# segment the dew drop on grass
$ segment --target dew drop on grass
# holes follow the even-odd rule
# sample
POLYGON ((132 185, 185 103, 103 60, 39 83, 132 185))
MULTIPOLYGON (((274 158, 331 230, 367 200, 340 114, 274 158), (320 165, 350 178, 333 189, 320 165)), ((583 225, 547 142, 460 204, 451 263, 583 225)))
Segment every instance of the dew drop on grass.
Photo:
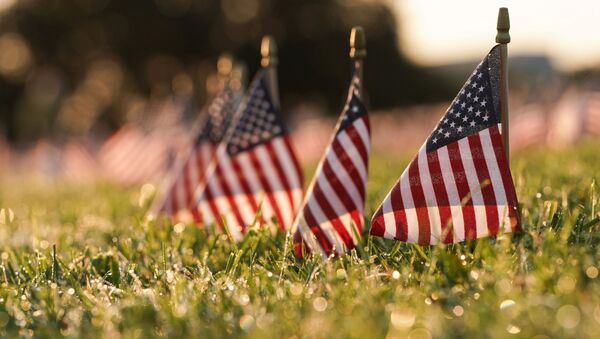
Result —
POLYGON ((462 306, 458 305, 456 305, 453 309, 453 314, 454 312, 455 316, 460 317, 464 314, 464 308, 462 306))
POLYGON ((240 327, 242 330, 247 331, 254 325, 255 321, 254 317, 246 314, 241 317, 240 318, 239 323, 240 327))
POLYGON ((185 229, 185 224, 181 223, 178 223, 174 225, 174 232, 177 234, 181 234, 185 229))
POLYGON ((321 312, 325 311, 327 307, 328 303, 326 299, 322 297, 318 297, 314 299, 313 303, 313 307, 316 311, 321 312))
POLYGON ((509 324, 506 329, 508 333, 513 334, 519 334, 521 331, 521 329, 517 326, 510 324, 509 324))
POLYGON ((415 322, 416 317, 415 313, 411 310, 407 309, 401 310, 396 310, 391 313, 390 318, 391 324, 396 328, 401 330, 406 329, 412 327, 415 322))
POLYGON ((503 301, 502 301, 500 305, 500 310, 506 310, 516 305, 515 301, 511 300, 512 299, 508 299, 503 301))
POLYGON ((593 266, 589 266, 586 270, 586 276, 591 279, 596 279, 594 278, 598 277, 599 272, 597 268, 593 266))
POLYGON ((581 316, 579 310, 576 306, 570 305, 564 305, 558 309, 556 314, 556 318, 558 322, 562 327, 566 329, 570 329, 574 328, 579 324, 581 316))

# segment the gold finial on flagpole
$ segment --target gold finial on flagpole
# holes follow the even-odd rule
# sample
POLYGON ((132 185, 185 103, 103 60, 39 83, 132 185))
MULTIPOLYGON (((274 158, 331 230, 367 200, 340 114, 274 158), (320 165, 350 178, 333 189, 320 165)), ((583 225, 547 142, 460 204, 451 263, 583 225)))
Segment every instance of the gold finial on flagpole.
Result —
POLYGON ((510 28, 510 21, 508 9, 505 7, 500 7, 498 14, 497 25, 497 29, 496 42, 501 44, 505 44, 510 43, 511 39, 509 32, 510 28))
POLYGON ((509 32, 510 26, 510 22, 508 9, 504 7, 500 7, 498 14, 496 42, 500 44, 500 97, 501 119, 502 138, 505 149, 507 162, 510 160, 509 143, 509 105, 508 94, 509 90, 508 85, 508 57, 507 44, 510 43, 511 39, 509 32))
POLYGON ((361 60, 365 58, 367 54, 366 49, 366 38, 364 30, 361 26, 354 26, 351 31, 350 38, 350 58, 356 61, 361 60))
POLYGON ((359 94, 362 99, 363 97, 363 68, 364 60, 367 56, 366 45, 366 35, 363 28, 360 26, 354 26, 351 31, 350 36, 350 50, 349 54, 352 61, 353 60, 355 64, 356 73, 359 79, 359 94))
POLYGON ((233 68, 233 64, 234 60, 232 55, 229 53, 222 53, 219 57, 217 62, 217 66, 218 84, 220 90, 221 90, 230 84, 233 68))
POLYGON ((277 47, 275 41, 272 36, 267 35, 263 37, 261 44, 261 57, 262 55, 261 64, 262 67, 276 66, 278 62, 277 53, 277 47))
POLYGON ((276 108, 280 108, 279 94, 278 83, 277 71, 276 67, 278 63, 277 51, 277 47, 274 39, 271 35, 267 35, 263 37, 261 44, 261 66, 266 69, 267 69, 268 73, 269 84, 268 84, 273 104, 276 108))
POLYGON ((229 76, 231 73, 233 69, 233 56, 229 53, 225 52, 220 55, 218 60, 217 63, 217 68, 219 75, 224 76, 229 76))

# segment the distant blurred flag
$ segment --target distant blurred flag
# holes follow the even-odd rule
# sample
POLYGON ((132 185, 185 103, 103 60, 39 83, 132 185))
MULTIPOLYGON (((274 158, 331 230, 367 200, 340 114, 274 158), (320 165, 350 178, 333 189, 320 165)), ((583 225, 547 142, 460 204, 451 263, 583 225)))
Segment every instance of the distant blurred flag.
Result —
MULTIPOLYGON (((201 115, 199 122, 194 128, 195 139, 183 158, 172 170, 162 192, 149 212, 150 215, 165 214, 183 220, 190 220, 189 211, 194 211, 194 192, 205 179, 205 175, 209 165, 215 158, 218 145, 223 139, 229 126, 239 100, 239 91, 227 86, 214 97, 201 115)), ((195 221, 200 222, 198 214, 195 221)))
POLYGON ((499 96, 500 60, 500 48, 495 46, 472 74, 415 158, 405 170, 373 217, 371 234, 388 238, 420 244, 452 243, 497 234, 500 228, 505 232, 520 230, 516 195, 499 128, 501 121, 499 96))
POLYGON ((93 179, 97 175, 98 165, 96 160, 94 157, 83 143, 78 141, 70 141, 61 148, 61 165, 62 175, 66 180, 79 182, 93 179))
POLYGON ((197 205, 193 212, 206 226, 215 224, 222 229, 226 227, 235 240, 240 240, 247 231, 247 227, 258 222, 272 225, 276 224, 283 229, 289 229, 302 199, 302 173, 290 143, 288 132, 278 108, 274 106, 268 83, 270 69, 263 69, 258 71, 248 90, 239 110, 235 114, 230 133, 219 147, 216 160, 209 170, 205 184, 197 192, 196 199, 197 205))
POLYGON ((586 96, 585 102, 582 111, 582 131, 585 135, 593 137, 600 137, 600 92, 596 91, 590 91, 586 96))
POLYGON ((317 168, 315 176, 308 189, 307 194, 301 209, 293 225, 295 251, 297 256, 302 257, 304 252, 316 251, 324 255, 328 255, 332 253, 340 254, 355 247, 362 233, 364 204, 370 146, 370 127, 368 115, 359 95, 359 78, 355 75, 352 80, 347 101, 329 145, 317 168))
POLYGON ((523 106, 511 113, 510 126, 510 143, 511 149, 521 149, 545 144, 548 130, 546 112, 541 104, 529 104, 524 106, 523 106))
POLYGON ((186 135, 185 131, 182 127, 177 125, 183 110, 187 109, 187 105, 173 105, 167 101, 159 112, 143 124, 128 123, 123 126, 107 139, 101 146, 98 157, 103 173, 109 179, 123 185, 131 185, 154 181, 164 173, 174 161, 175 155, 182 147, 183 140, 186 135))

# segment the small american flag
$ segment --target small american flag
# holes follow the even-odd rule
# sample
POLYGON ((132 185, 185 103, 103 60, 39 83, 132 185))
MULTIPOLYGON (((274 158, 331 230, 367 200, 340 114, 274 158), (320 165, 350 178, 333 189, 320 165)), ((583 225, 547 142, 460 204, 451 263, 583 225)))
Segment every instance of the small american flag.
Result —
POLYGON ((223 139, 230 124, 232 116, 237 107, 239 95, 237 91, 227 86, 214 97, 206 108, 194 130, 195 139, 184 157, 174 168, 165 186, 163 196, 158 199, 150 211, 151 214, 163 213, 181 220, 188 220, 193 217, 197 223, 201 221, 198 215, 189 215, 189 211, 194 211, 194 191, 204 182, 206 172, 210 164, 215 158, 218 145, 223 139))
POLYGON ((371 234, 388 238, 420 244, 452 243, 496 234, 501 227, 506 232, 520 230, 516 195, 499 128, 500 121, 499 82, 500 52, 497 45, 490 52, 467 81, 431 135, 384 200, 372 220, 371 234))
POLYGON ((248 227, 257 221, 271 225, 277 224, 281 229, 289 229, 300 204, 303 193, 303 183, 301 170, 291 146, 288 133, 278 108, 274 106, 267 82, 269 70, 263 69, 255 76, 241 105, 233 120, 233 127, 225 142, 220 145, 213 168, 209 169, 206 182, 196 193, 196 206, 192 214, 199 216, 205 225, 215 224, 221 228, 227 227, 234 240, 241 240, 248 227))
POLYGON ((304 251, 317 251, 324 255, 328 255, 334 252, 340 254, 355 247, 362 233, 364 204, 370 146, 370 127, 368 114, 359 96, 359 78, 355 75, 349 89, 349 94, 346 105, 340 117, 336 130, 324 155, 320 162, 312 182, 309 187, 301 212, 297 217, 292 229, 294 233, 294 247, 297 256, 302 257, 304 251))

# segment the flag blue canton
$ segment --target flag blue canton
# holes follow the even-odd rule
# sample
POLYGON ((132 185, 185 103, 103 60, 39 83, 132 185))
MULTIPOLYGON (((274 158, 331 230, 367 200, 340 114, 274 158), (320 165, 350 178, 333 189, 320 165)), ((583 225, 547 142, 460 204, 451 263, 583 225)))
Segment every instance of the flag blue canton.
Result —
POLYGON ((234 91, 230 88, 227 87, 217 94, 210 104, 207 109, 207 113, 205 122, 201 132, 196 139, 196 145, 207 140, 215 144, 217 144, 222 141, 229 126, 235 109, 234 91))
POLYGON ((338 134, 344 131, 348 125, 349 125, 367 113, 366 109, 362 103, 362 102, 356 93, 352 93, 349 100, 344 108, 344 112, 342 120, 337 131, 338 134))
POLYGON ((260 70, 249 88, 244 105, 243 110, 227 145, 227 150, 230 155, 234 155, 252 148, 288 132, 279 112, 274 106, 268 90, 266 76, 268 73, 264 70, 260 70))
POLYGON ((432 151, 468 136, 479 132, 496 124, 500 123, 500 112, 496 98, 492 97, 493 90, 497 85, 499 71, 498 67, 498 63, 490 59, 497 58, 498 50, 496 46, 474 71, 450 106, 444 116, 440 121, 427 141, 427 152, 432 151))

